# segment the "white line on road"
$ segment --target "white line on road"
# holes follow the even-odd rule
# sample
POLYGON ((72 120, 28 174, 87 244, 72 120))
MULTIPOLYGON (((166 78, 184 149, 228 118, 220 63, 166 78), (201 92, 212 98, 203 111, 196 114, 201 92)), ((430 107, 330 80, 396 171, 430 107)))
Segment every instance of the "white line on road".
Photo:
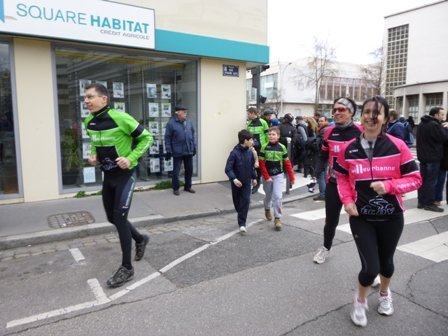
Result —
POLYGON ((87 282, 93 293, 95 297, 97 302, 101 304, 104 303, 110 302, 110 301, 109 297, 108 299, 102 288, 99 282, 96 278, 91 279, 87 280, 87 282))
POLYGON ((53 310, 48 312, 39 314, 24 318, 11 321, 7 323, 6 328, 10 328, 42 320, 66 314, 72 312, 87 309, 92 307, 98 305, 97 301, 91 301, 75 305, 60 309, 53 310))
MULTIPOLYGON (((406 210, 404 213, 405 225, 407 225, 424 221, 429 220, 443 216, 445 216, 445 213, 440 213, 427 211, 420 209, 414 208, 412 209, 406 210)), ((339 230, 351 234, 350 226, 347 222, 346 224, 340 225, 336 228, 339 230)))
MULTIPOLYGON (((302 187, 311 182, 311 179, 309 179, 309 180, 302 177, 299 177, 299 173, 295 173, 295 177, 296 181, 294 185, 289 189, 292 190, 297 189, 301 187, 302 187)), ((260 193, 264 195, 265 195, 265 193, 263 189, 263 184, 261 183, 259 188, 258 191, 260 193)), ((283 191, 286 191, 286 179, 287 181, 286 177, 283 182, 283 191)))
MULTIPOLYGON (((88 283, 96 298, 96 300, 75 305, 64 308, 58 309, 48 312, 39 314, 24 318, 11 321, 6 324, 6 329, 10 328, 62 315, 72 312, 87 309, 96 306, 102 305, 115 300, 127 294, 131 291, 156 278, 174 267, 184 261, 205 250, 211 246, 223 241, 231 237, 240 231, 239 230, 235 230, 222 236, 213 241, 202 246, 184 255, 162 268, 159 272, 155 272, 120 291, 112 295, 108 298, 102 289, 97 279, 89 279, 88 283)), ((79 250, 80 249, 71 249, 70 251, 76 260, 73 250, 78 250, 83 260, 84 258, 79 250)), ((248 224, 247 228, 261 221, 261 219, 248 224)))
POLYGON ((413 254, 427 259, 436 262, 440 262, 448 260, 448 231, 443 233, 435 235, 410 243, 402 245, 398 247, 399 250, 413 254))
POLYGON ((76 262, 79 262, 85 260, 85 258, 81 252, 78 248, 71 248, 69 250, 76 262))
MULTIPOLYGON (((294 217, 304 220, 315 220, 324 219, 325 217, 325 207, 314 210, 301 212, 301 213, 292 214, 291 216, 294 217)), ((411 200, 409 199, 417 198, 417 191, 413 191, 404 195, 403 200, 411 200)), ((346 214, 346 213, 342 207, 341 213, 339 214, 346 214)))

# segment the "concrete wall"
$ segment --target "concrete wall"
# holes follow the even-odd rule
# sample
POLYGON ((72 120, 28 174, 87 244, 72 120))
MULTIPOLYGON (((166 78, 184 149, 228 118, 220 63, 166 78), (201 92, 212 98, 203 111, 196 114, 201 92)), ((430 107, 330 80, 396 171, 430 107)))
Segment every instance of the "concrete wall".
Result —
POLYGON ((267 0, 247 0, 243 1, 237 0, 203 1, 179 0, 131 0, 125 1, 121 0, 116 2, 131 4, 155 9, 157 29, 164 29, 225 39, 248 42, 267 45, 267 0))
POLYGON ((222 76, 222 62, 218 60, 201 60, 201 72, 200 79, 201 87, 200 91, 201 93, 200 101, 201 111, 199 126, 201 131, 200 138, 201 147, 200 152, 201 182, 221 181, 227 179, 224 173, 224 168, 227 157, 231 149, 238 143, 237 132, 246 127, 246 100, 245 89, 246 81, 244 69, 244 65, 240 64, 240 77, 226 77, 222 76))
POLYGON ((19 131, 15 138, 20 137, 20 159, 22 166, 22 176, 24 189, 23 194, 25 201, 33 201, 58 198, 58 164, 59 158, 56 153, 57 145, 56 141, 55 102, 53 87, 53 72, 50 43, 41 41, 17 38, 13 42, 13 50, 15 67, 17 112, 19 131))

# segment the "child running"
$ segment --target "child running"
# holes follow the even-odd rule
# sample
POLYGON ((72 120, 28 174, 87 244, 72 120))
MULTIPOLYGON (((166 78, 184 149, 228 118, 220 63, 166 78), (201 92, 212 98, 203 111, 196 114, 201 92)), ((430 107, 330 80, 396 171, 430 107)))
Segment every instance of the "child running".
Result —
POLYGON ((247 216, 249 208, 251 192, 251 186, 257 186, 257 176, 255 170, 255 158, 251 149, 253 146, 253 134, 246 130, 241 130, 238 134, 238 138, 239 142, 231 152, 227 160, 225 168, 225 172, 231 182, 232 196, 234 206, 237 213, 237 219, 241 234, 247 233, 246 224, 247 216))
POLYGON ((273 208, 275 229, 278 231, 283 227, 280 219, 282 214, 282 197, 284 177, 284 171, 288 174, 290 180, 291 186, 295 183, 295 178, 290 160, 289 161, 287 150, 285 146, 279 142, 280 136, 280 131, 278 127, 272 127, 268 129, 268 144, 262 147, 259 158, 259 163, 261 172, 263 179, 263 186, 265 193, 264 204, 266 220, 272 220, 271 206, 273 208))

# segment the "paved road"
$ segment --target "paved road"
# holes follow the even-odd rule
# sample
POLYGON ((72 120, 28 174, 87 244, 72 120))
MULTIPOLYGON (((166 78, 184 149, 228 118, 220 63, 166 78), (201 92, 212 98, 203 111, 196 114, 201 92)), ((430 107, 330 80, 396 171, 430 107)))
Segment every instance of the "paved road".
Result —
POLYGON ((11 335, 281 335, 448 335, 448 292, 445 287, 448 274, 448 225, 445 216, 415 209, 415 194, 406 195, 407 212, 405 229, 396 256, 396 273, 392 287, 396 312, 393 317, 382 317, 376 313, 376 292, 370 296, 369 324, 363 331, 354 326, 348 317, 359 268, 359 259, 347 223, 347 216, 343 213, 331 257, 323 266, 311 262, 315 250, 322 242, 324 204, 308 199, 285 204, 284 230, 276 233, 272 223, 263 219, 263 209, 252 210, 249 217, 248 235, 242 236, 236 230, 235 215, 216 216, 148 227, 151 239, 148 251, 143 260, 134 264, 137 277, 125 288, 109 290, 103 284, 121 261, 117 237, 114 233, 75 240, 11 250, 2 252, 0 266, 0 334, 11 335))

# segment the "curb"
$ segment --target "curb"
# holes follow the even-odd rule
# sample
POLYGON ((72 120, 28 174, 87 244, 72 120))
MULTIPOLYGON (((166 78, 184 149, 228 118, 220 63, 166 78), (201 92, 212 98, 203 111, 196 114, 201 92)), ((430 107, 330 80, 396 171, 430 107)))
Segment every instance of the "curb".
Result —
MULTIPOLYGON (((113 225, 108 222, 100 223, 88 224, 76 227, 62 228, 55 229, 23 234, 8 236, 0 238, 0 251, 17 248, 73 239, 84 238, 90 236, 110 233, 115 231, 113 225)), ((169 217, 165 217, 161 215, 156 215, 144 217, 130 218, 129 221, 136 226, 140 228, 153 225, 162 224, 166 224, 178 221, 207 217, 223 214, 230 214, 236 211, 232 208, 226 209, 216 209, 208 211, 194 213, 186 215, 178 215, 169 217)), ((314 194, 302 194, 302 195, 286 197, 283 198, 283 203, 287 203, 315 196, 314 194)), ((256 200, 249 208, 254 209, 263 207, 263 200, 256 200)))

